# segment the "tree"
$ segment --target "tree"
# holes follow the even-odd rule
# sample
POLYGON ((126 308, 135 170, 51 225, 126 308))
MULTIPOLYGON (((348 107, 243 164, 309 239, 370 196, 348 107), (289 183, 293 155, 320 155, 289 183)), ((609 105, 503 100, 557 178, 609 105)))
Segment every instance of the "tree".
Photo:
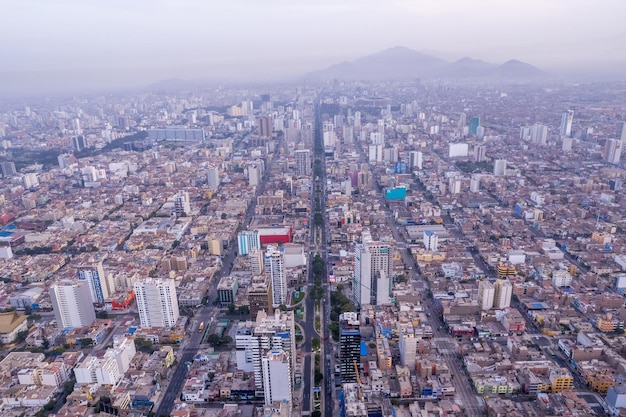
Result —
POLYGON ((236 307, 234 307, 236 306, 232 303, 228 305, 228 311, 230 315, 231 313, 231 316, 234 312, 236 307))
POLYGON ((85 339, 81 339, 81 348, 88 348, 93 346, 94 344, 94 340, 90 338, 83 338, 85 339))
POLYGON ((17 343, 21 343, 25 341, 29 333, 29 331, 27 330, 23 330, 25 331, 18 332, 16 339, 17 343))
POLYGON ((208 336, 207 341, 210 345, 214 347, 218 347, 219 346, 221 341, 220 337, 216 334, 212 334, 208 336))
POLYGON ((109 316, 107 311, 105 310, 101 310, 96 313, 96 317, 99 319, 108 319, 109 316))
POLYGON ((321 412, 320 410, 316 410, 311 413, 311 417, 321 417, 321 412))
POLYGON ((317 338, 313 338, 311 341, 311 347, 313 351, 319 351, 320 347, 320 340, 317 338))

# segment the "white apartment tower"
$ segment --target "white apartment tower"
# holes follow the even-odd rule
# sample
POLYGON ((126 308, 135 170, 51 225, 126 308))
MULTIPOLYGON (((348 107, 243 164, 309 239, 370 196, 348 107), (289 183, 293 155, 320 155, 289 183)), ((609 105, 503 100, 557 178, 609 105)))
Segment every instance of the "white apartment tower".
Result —
POLYGON ((486 280, 482 280, 479 285, 479 289, 481 300, 481 310, 487 311, 493 308, 495 296, 495 289, 493 284, 486 280))
POLYGON ((79 328, 89 326, 95 321, 96 317, 87 283, 82 282, 74 283, 70 282, 52 286, 49 290, 54 313, 57 321, 57 325, 59 329, 74 328, 79 328))
POLYGON ((363 243, 355 244, 354 255, 353 301, 358 305, 379 304, 386 304, 388 300, 376 298, 378 293, 384 298, 385 294, 389 294, 388 290, 392 273, 392 257, 391 248, 387 244, 373 241, 368 230, 363 230, 363 243))
POLYGON ((265 255, 265 270, 270 276, 272 284, 272 299, 273 307, 277 307, 286 303, 287 289, 287 285, 285 269, 284 253, 283 250, 273 245, 267 247, 265 255))
POLYGON ((208 168, 207 173, 207 184, 210 189, 215 190, 219 187, 220 181, 219 172, 219 168, 217 167, 212 166, 208 168))
POLYGON ((173 280, 167 280, 148 278, 136 282, 134 286, 139 314, 142 327, 165 327, 170 328, 174 327, 179 317, 179 310, 176 292, 175 283, 173 280))
POLYGON ((270 405, 275 401, 283 401, 292 402, 292 373, 290 361, 290 356, 287 352, 280 350, 275 351, 270 351, 265 354, 262 359, 263 388, 264 392, 264 399, 265 405, 270 405))

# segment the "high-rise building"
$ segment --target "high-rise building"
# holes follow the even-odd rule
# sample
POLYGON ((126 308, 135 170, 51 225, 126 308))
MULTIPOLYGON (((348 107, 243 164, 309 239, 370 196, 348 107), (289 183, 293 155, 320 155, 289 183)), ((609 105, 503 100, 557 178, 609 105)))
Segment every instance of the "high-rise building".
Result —
MULTIPOLYGON (((295 364, 296 349, 295 344, 295 325, 293 312, 289 311, 283 312, 276 310, 273 316, 261 311, 257 314, 255 321, 240 322, 235 336, 237 368, 247 372, 254 372, 256 396, 264 396, 266 392, 266 380, 267 372, 264 372, 264 361, 270 353, 283 353, 287 355, 280 358, 280 362, 289 361, 289 374, 284 374, 286 368, 277 365, 276 372, 281 374, 281 378, 289 378, 290 382, 283 379, 281 383, 291 386, 292 374, 295 364)), ((266 370, 269 364, 265 365, 266 370)), ((270 376, 273 376, 270 369, 270 376)), ((268 389, 272 389, 271 385, 268 389)))
POLYGON ((495 290, 493 285, 489 280, 484 280, 479 283, 479 291, 481 299, 481 308, 483 311, 487 311, 493 308, 495 295, 495 290))
POLYGON ((287 352, 280 350, 278 351, 268 351, 262 358, 262 365, 264 400, 265 405, 270 405, 275 401, 283 401, 292 402, 292 386, 293 376, 290 361, 290 356, 287 352))
POLYGON ((412 169, 417 169, 421 170, 423 167, 423 155, 421 151, 411 151, 409 154, 409 168, 412 169))
POLYGON ((498 309, 504 309, 510 307, 512 295, 512 284, 507 280, 497 279, 494 285, 494 297, 493 308, 498 309))
POLYGON ((87 283, 83 282, 73 283, 70 282, 57 285, 53 285, 49 290, 54 313, 57 321, 57 325, 59 329, 78 328, 89 326, 95 321, 96 317, 87 283))
POLYGON ((563 111, 562 115, 560 127, 560 135, 562 136, 569 137, 571 136, 572 126, 574 113, 572 110, 568 110, 564 112, 563 111))
POLYGON ((618 130, 617 136, 622 143, 626 142, 626 122, 622 122, 618 130))
POLYGON ((0 163, 0 169, 1 167, 3 177, 8 177, 13 176, 17 174, 15 163, 11 161, 6 161, 8 162, 4 162, 0 163))
POLYGON ((239 232, 237 242, 238 240, 238 251, 239 255, 245 255, 249 254, 252 249, 260 249, 261 247, 260 239, 259 234, 257 230, 244 230, 239 232))
POLYGON ((541 124, 534 124, 530 129, 530 138, 531 142, 541 145, 545 145, 547 143, 548 135, 548 126, 541 124))
POLYGON ((503 176, 506 174, 507 164, 507 160, 503 159, 496 159, 494 162, 493 174, 496 176, 503 176))
POLYGON ((76 135, 78 136, 72 136, 71 141, 71 146, 74 150, 79 151, 83 150, 87 147, 87 143, 85 137, 81 135, 76 135))
POLYGON ((604 150, 604 159, 607 163, 614 164, 618 164, 620 163, 623 146, 623 141, 615 139, 607 139, 604 150))
POLYGON ((179 310, 175 284, 174 280, 166 280, 160 279, 148 278, 135 282, 134 287, 141 324, 142 327, 165 327, 170 328, 174 327, 179 317, 179 310))
POLYGON ((474 149, 474 157, 476 162, 481 162, 485 161, 486 157, 486 146, 484 145, 477 145, 474 149))
POLYGON ((469 122, 469 134, 476 137, 478 128, 480 125, 480 118, 478 117, 472 117, 469 122))
POLYGON ((296 150, 294 156, 295 154, 295 161, 296 175, 301 176, 307 176, 311 175, 311 157, 310 150, 296 150))
POLYGON ((271 117, 269 116, 265 116, 258 119, 259 132, 259 136, 264 137, 271 137, 272 133, 273 122, 271 117))
POLYGON ((476 193, 480 191, 480 186, 481 176, 476 174, 472 176, 470 180, 470 192, 475 193, 476 193))
POLYGON ((174 207, 175 213, 177 217, 181 217, 190 215, 191 208, 190 207, 190 203, 189 192, 180 190, 174 197, 174 207))
POLYGON ((388 300, 377 298, 377 291, 382 290, 382 296, 385 292, 385 288, 390 285, 389 278, 392 274, 392 255, 391 250, 388 244, 373 241, 368 230, 365 230, 362 235, 363 243, 355 244, 354 256, 353 301, 360 306, 370 304, 386 304, 388 300))
POLYGON ((265 271, 264 258, 264 254, 261 248, 254 247, 248 252, 249 270, 253 276, 257 276, 263 274, 265 271))
POLYGON ((417 342, 417 338, 415 337, 414 330, 412 323, 408 322, 409 323, 403 323, 399 325, 399 341, 398 345, 400 352, 400 361, 402 365, 407 367, 412 370, 415 369, 416 364, 417 342))
POLYGON ((357 373, 360 366, 360 344, 361 340, 360 325, 357 312, 345 312, 340 315, 339 319, 340 369, 341 383, 357 382, 357 373))
POLYGON ((102 261, 98 261, 90 264, 81 265, 77 266, 77 271, 78 279, 87 283, 89 290, 91 302, 103 304, 115 291, 114 281, 112 275, 107 275, 104 270, 102 261))
POLYGON ((430 230, 426 230, 423 234, 423 243, 425 247, 425 249, 431 251, 436 252, 438 249, 438 236, 436 232, 430 230))
POLYGON ((207 184, 210 189, 215 190, 219 187, 220 184, 219 169, 220 168, 212 166, 208 168, 207 173, 207 184))
POLYGON ((287 291, 287 285, 285 269, 284 254, 283 249, 273 245, 268 245, 265 255, 265 272, 269 274, 272 287, 272 304, 274 308, 286 303, 287 291))

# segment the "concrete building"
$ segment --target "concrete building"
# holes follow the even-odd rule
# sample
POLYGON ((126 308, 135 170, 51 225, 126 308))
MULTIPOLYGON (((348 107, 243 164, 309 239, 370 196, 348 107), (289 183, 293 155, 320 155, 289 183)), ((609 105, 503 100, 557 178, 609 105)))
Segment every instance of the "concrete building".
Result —
POLYGON ((292 385, 293 377, 289 353, 281 350, 277 351, 270 351, 266 353, 262 359, 263 386, 264 392, 264 399, 265 405, 269 405, 276 401, 283 401, 292 402, 292 385))
POLYGON ((142 327, 166 327, 170 328, 175 325, 179 317, 179 310, 176 292, 175 282, 172 280, 167 280, 148 278, 136 282, 134 287, 141 324, 142 327))
POLYGON ((498 279, 494 285, 494 301, 493 308, 498 309, 504 309, 510 307, 512 294, 512 285, 510 281, 498 279))
POLYGON ((294 156, 295 154, 295 169, 296 175, 301 176, 307 176, 311 175, 311 154, 310 150, 296 150, 294 156))
POLYGON ((76 328, 85 327, 91 325, 96 319, 95 312, 91 300, 90 291, 86 282, 68 283, 53 285, 50 289, 50 296, 57 323, 58 329, 76 328))
POLYGON ((190 201, 189 192, 180 190, 174 197, 174 207, 175 213, 177 217, 182 217, 190 215, 191 208, 190 207, 190 201))
POLYGON ((479 289, 481 300, 481 310, 486 311, 492 309, 494 305, 495 295, 495 289, 493 284, 486 280, 484 280, 479 283, 479 289))
POLYGON ((339 334, 340 338, 340 373, 342 383, 356 382, 358 369, 360 364, 360 344, 361 340, 360 327, 360 323, 358 319, 358 313, 354 312, 347 312, 341 314, 339 318, 340 328, 339 334))
POLYGON ((104 303, 107 298, 115 292, 115 287, 112 275, 107 275, 104 270, 102 261, 98 261, 90 264, 81 265, 77 266, 77 273, 79 281, 84 281, 88 285, 91 301, 94 303, 104 303))
MULTIPOLYGON (((359 305, 378 304, 377 293, 377 289, 390 285, 389 281, 392 274, 392 252, 390 246, 384 243, 372 241, 371 236, 368 231, 363 231, 363 243, 356 244, 354 250, 353 301, 359 305)), ((387 301, 380 299, 381 303, 387 301)))
POLYGON ((273 307, 277 307, 287 302, 287 283, 285 267, 284 255, 283 251, 276 246, 270 245, 266 250, 264 259, 265 265, 265 272, 269 274, 272 287, 272 303, 273 307))
POLYGON ((244 230, 239 232, 237 237, 238 247, 238 255, 246 255, 254 248, 259 249, 261 248, 260 237, 258 230, 244 230))

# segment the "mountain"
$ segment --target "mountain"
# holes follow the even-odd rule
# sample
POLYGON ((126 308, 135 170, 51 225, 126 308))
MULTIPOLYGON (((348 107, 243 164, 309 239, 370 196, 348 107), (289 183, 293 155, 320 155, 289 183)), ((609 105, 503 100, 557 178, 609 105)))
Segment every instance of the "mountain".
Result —
POLYGON ((418 52, 408 48, 398 46, 349 62, 345 62, 331 66, 325 69, 309 73, 303 78, 311 80, 345 79, 360 80, 410 80, 418 78, 465 78, 490 77, 524 78, 540 76, 542 71, 532 65, 515 60, 509 61, 501 65, 493 64, 480 60, 467 57, 451 63, 445 61, 430 55, 418 52))
POLYGON ((535 77, 543 75, 543 71, 529 64, 516 60, 510 60, 499 66, 496 70, 496 74, 505 77, 516 78, 531 77, 535 77))
POLYGON ((351 62, 346 62, 332 66, 326 69, 307 74, 305 78, 310 79, 332 79, 336 78, 343 79, 381 80, 400 79, 414 79, 434 75, 446 62, 432 56, 415 51, 405 47, 394 47, 375 54, 364 57, 351 62))

